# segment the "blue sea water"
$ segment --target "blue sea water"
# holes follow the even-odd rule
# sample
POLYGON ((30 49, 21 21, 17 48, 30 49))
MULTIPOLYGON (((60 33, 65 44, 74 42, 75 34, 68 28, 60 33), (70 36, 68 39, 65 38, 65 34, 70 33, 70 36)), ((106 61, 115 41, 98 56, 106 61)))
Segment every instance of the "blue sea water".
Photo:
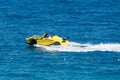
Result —
MULTIPOLYGON (((0 80, 120 80, 120 0, 0 0, 0 80), (57 52, 45 51, 41 51, 38 46, 37 48, 28 46, 25 42, 25 38, 34 35, 40 35, 46 32, 49 33, 53 33, 63 37, 69 36, 72 46, 65 48, 54 48, 57 52), (81 45, 85 45, 85 48, 77 47, 81 45), (73 44, 76 45, 77 46, 73 46, 73 44)), ((49 48, 52 50, 53 48, 49 48)))

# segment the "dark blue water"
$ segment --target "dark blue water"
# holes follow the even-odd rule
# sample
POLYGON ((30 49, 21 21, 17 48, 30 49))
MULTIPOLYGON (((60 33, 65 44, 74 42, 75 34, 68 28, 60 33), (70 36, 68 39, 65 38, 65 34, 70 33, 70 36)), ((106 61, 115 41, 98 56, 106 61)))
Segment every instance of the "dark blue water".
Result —
POLYGON ((120 80, 120 47, 118 47, 120 44, 120 0, 0 0, 0 80, 120 80), (66 52, 62 51, 58 52, 43 52, 35 48, 28 46, 25 42, 25 38, 34 35, 40 35, 46 32, 53 33, 63 37, 70 36, 70 41, 75 42, 82 44, 94 44, 98 45, 97 49, 101 50, 95 50, 82 52, 66 52), (104 50, 104 46, 98 46, 102 43, 103 44, 113 44, 109 46, 111 50, 104 50), (114 44, 118 45, 117 47, 113 47, 114 44))

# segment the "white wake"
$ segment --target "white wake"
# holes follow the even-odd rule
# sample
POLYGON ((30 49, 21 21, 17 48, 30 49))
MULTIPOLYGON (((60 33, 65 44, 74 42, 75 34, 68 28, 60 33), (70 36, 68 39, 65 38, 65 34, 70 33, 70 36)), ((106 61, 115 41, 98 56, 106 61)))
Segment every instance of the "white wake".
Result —
POLYGON ((118 43, 107 43, 93 44, 88 43, 84 44, 77 43, 73 42, 71 42, 69 46, 46 46, 38 45, 34 45, 35 47, 39 47, 36 49, 39 49, 43 51, 58 52, 86 52, 99 51, 103 51, 116 52, 120 52, 120 44, 118 43))

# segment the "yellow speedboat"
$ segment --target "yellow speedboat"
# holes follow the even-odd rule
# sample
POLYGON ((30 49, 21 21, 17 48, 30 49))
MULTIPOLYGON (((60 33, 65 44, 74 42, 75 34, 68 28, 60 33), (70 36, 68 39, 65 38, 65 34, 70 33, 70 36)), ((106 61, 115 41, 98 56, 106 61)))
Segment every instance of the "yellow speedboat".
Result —
POLYGON ((41 36, 34 36, 26 38, 26 43, 30 45, 36 45, 34 44, 47 46, 53 45, 55 45, 68 46, 69 45, 69 41, 67 39, 59 37, 60 36, 54 35, 49 35, 46 33, 41 36))

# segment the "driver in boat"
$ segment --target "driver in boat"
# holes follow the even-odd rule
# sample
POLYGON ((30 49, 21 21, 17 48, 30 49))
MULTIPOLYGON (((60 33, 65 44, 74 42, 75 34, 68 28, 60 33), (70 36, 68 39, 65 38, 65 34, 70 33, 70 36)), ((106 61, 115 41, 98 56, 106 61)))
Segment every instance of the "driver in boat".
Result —
POLYGON ((50 35, 47 37, 50 39, 54 36, 56 35, 54 34, 50 35))
POLYGON ((55 34, 49 35, 47 34, 49 33, 46 33, 43 38, 46 38, 51 39, 54 35, 55 37, 55 34))

